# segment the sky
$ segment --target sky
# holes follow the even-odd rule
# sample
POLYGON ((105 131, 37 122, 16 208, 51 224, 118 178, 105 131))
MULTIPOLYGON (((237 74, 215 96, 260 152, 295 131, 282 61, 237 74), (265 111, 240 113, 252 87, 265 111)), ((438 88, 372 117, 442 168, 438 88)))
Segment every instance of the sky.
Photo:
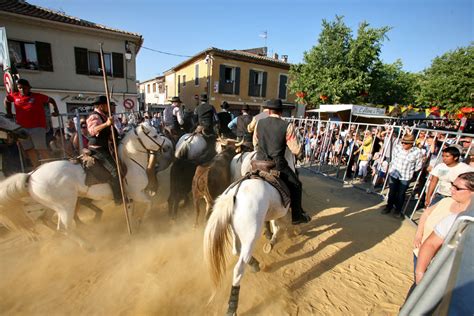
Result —
POLYGON ((266 31, 268 35, 267 42, 269 53, 276 53, 289 56, 289 63, 298 63, 303 61, 304 52, 309 50, 317 43, 323 19, 330 21, 337 15, 344 16, 344 23, 352 29, 355 35, 360 22, 365 21, 372 27, 391 27, 384 42, 381 57, 384 62, 391 63, 398 59, 402 61, 404 71, 418 72, 429 67, 434 58, 459 47, 464 47, 474 42, 474 1, 470 0, 279 0, 175 0, 27 0, 32 4, 64 12, 69 15, 122 30, 139 33, 144 37, 144 44, 137 57, 137 79, 143 81, 160 75, 187 58, 156 53, 146 48, 182 55, 191 56, 209 47, 215 47, 223 49, 243 49, 265 46, 265 40, 259 35, 266 31))

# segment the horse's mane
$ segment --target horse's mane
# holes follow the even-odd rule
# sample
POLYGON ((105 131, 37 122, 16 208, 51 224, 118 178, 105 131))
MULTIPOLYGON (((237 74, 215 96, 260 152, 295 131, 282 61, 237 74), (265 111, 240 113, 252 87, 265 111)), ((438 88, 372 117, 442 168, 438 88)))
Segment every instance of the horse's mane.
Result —
POLYGON ((186 157, 188 152, 190 143, 189 139, 186 139, 177 147, 175 153, 175 157, 179 159, 180 158, 186 157))

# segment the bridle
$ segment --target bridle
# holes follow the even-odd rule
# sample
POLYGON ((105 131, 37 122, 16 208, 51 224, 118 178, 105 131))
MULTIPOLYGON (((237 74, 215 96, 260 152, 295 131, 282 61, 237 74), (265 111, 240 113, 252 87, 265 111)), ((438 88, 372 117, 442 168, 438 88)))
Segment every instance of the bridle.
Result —
POLYGON ((163 138, 163 142, 160 144, 151 137, 149 136, 150 132, 147 133, 143 127, 144 126, 140 125, 134 129, 134 133, 137 137, 138 141, 145 151, 143 152, 149 153, 162 152, 164 143, 165 143, 165 138, 163 138), (141 128, 144 135, 152 142, 158 146, 158 150, 152 151, 154 150, 148 150, 148 149, 140 138, 137 132, 138 127, 139 128, 141 128))
MULTIPOLYGON (((137 152, 147 153, 147 161, 148 161, 151 155, 157 152, 162 152, 163 150, 163 146, 165 142, 165 138, 163 138, 163 142, 160 144, 151 137, 149 135, 150 132, 146 132, 142 125, 140 125, 133 129, 134 133, 137 137, 138 143, 142 146, 145 151, 139 151, 137 152), (138 127, 139 128, 141 127, 143 134, 151 141, 158 146, 158 150, 152 151, 154 150, 148 150, 148 149, 140 138, 137 132, 138 127)), ((131 160, 143 169, 145 170, 147 169, 134 159, 130 158, 131 160)))

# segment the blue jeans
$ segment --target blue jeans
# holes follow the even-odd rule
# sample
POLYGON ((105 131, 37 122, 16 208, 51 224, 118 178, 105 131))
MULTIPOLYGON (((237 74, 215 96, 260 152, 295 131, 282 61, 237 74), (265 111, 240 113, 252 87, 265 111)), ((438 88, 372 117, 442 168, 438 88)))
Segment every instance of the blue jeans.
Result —
POLYGON ((405 195, 409 185, 409 180, 401 180, 390 175, 389 180, 389 189, 390 187, 388 198, 388 202, 387 204, 389 208, 395 207, 396 213, 402 213, 403 207, 405 200, 405 195))

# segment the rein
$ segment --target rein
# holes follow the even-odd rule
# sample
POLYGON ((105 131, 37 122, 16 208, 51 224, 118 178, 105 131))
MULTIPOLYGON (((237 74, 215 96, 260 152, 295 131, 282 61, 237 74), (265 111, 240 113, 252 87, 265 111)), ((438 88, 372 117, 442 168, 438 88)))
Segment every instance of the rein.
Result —
POLYGON ((145 152, 149 154, 151 152, 156 152, 160 151, 160 153, 163 149, 163 146, 165 142, 165 140, 163 137, 163 142, 160 144, 151 137, 150 137, 148 132, 147 134, 141 125, 134 129, 134 133, 137 137, 138 141, 140 144, 146 151, 142 151, 140 152, 145 152), (142 127, 142 130, 146 137, 155 144, 159 147, 159 149, 154 151, 152 150, 148 150, 148 149, 144 144, 140 138, 137 132, 138 127, 142 127))
MULTIPOLYGON (((147 153, 147 159, 148 161, 151 154, 151 153, 160 152, 162 152, 164 143, 165 143, 165 138, 163 138, 163 143, 162 141, 161 145, 151 137, 150 137, 148 132, 147 134, 141 125, 137 126, 134 130, 133 128, 134 133, 137 137, 137 139, 139 143, 145 151, 137 151, 143 153, 147 153), (140 138, 137 132, 138 127, 142 127, 143 134, 151 141, 159 147, 159 149, 154 151, 152 150, 148 150, 148 149, 140 138)), ((138 162, 134 159, 129 157, 129 159, 139 166, 144 170, 147 168, 143 166, 138 162)))

